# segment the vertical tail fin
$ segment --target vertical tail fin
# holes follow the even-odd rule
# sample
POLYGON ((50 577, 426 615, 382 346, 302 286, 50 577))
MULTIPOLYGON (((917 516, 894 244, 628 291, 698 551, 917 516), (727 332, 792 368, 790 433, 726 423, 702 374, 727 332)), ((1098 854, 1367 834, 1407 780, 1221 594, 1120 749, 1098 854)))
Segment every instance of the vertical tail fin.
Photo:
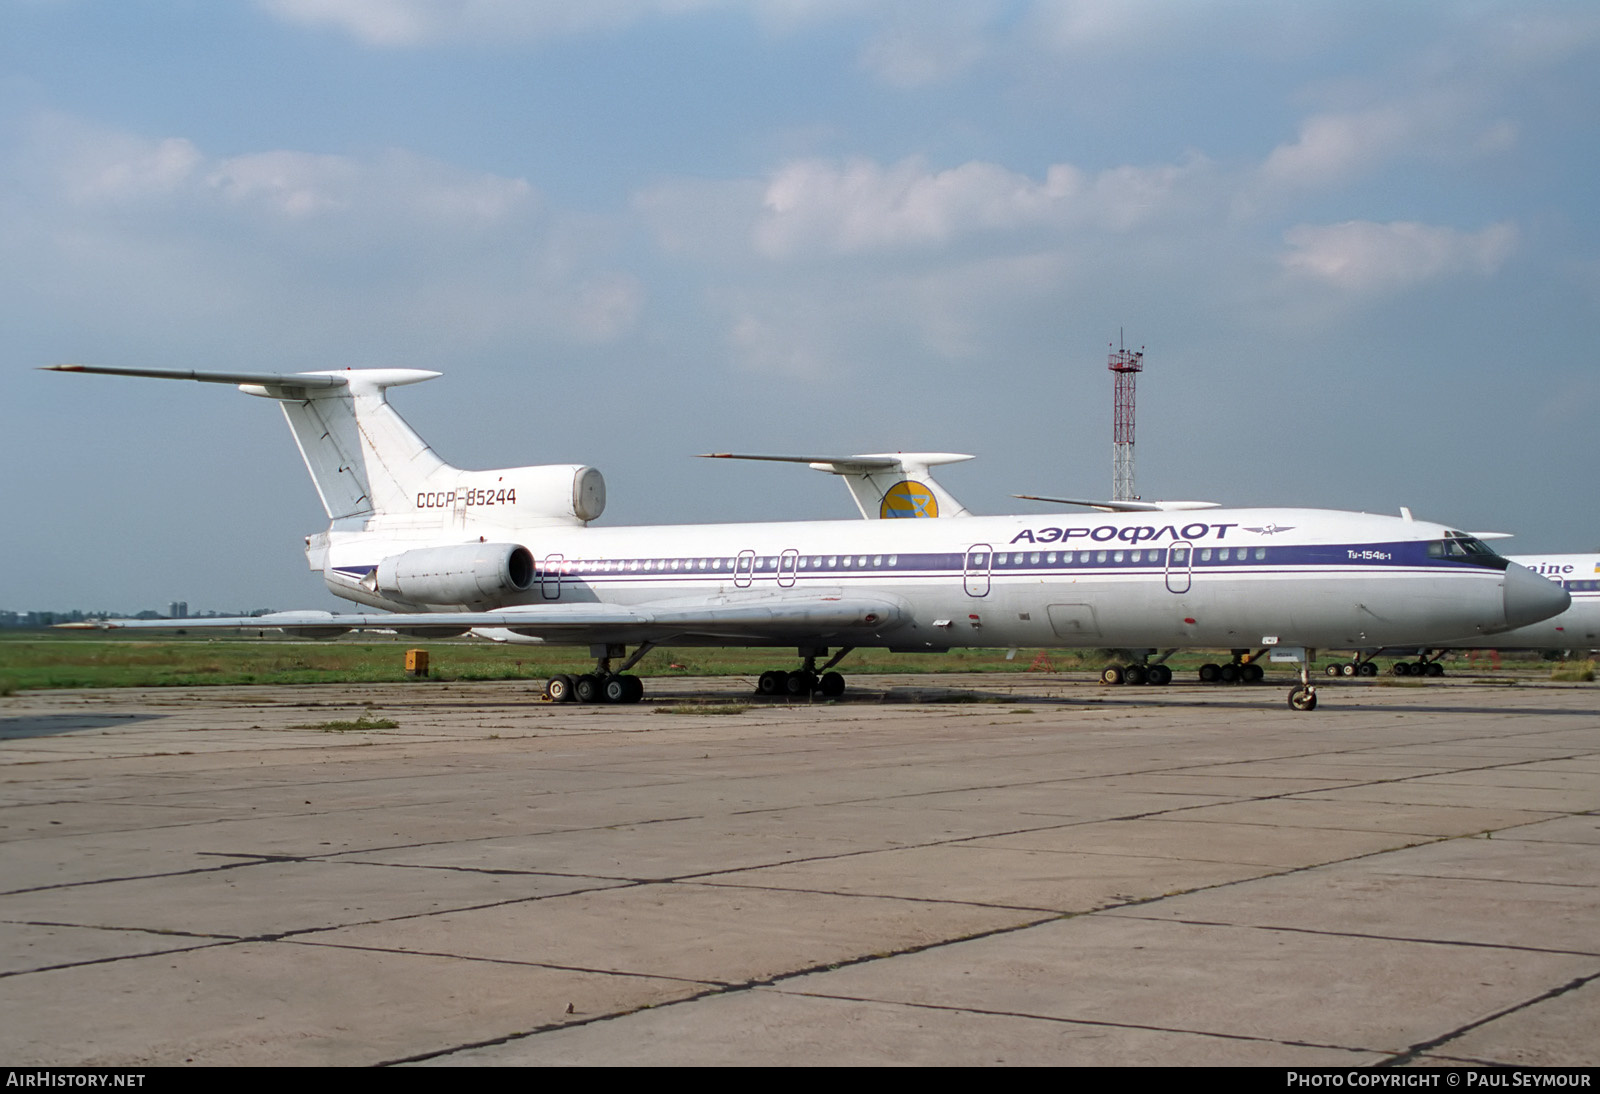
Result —
POLYGON ((346 381, 340 388, 302 389, 282 384, 241 385, 247 393, 278 399, 330 520, 410 510, 411 500, 430 476, 448 467, 387 402, 386 388, 431 379, 441 374, 422 370, 355 370, 330 374, 346 381))

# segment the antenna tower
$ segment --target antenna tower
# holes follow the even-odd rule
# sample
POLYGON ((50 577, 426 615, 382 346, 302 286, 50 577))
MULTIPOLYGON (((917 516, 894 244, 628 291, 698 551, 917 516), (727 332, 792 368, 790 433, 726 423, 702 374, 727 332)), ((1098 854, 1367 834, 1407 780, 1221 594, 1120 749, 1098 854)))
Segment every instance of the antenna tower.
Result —
POLYGON ((1143 349, 1136 352, 1120 348, 1110 351, 1108 368, 1114 375, 1113 452, 1113 484, 1112 501, 1137 500, 1134 490, 1135 395, 1136 377, 1143 367, 1143 349))

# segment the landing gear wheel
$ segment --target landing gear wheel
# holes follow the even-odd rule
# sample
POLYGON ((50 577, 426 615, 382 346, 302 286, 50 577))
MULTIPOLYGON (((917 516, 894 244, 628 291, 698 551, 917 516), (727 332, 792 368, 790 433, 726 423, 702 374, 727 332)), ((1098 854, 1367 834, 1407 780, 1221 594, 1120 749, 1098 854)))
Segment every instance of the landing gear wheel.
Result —
POLYGON ((1260 665, 1253 662, 1240 667, 1243 681, 1247 683, 1258 683, 1264 679, 1265 671, 1260 665))
POLYGON ((1214 663, 1207 663, 1202 665, 1198 671, 1199 680, 1203 683, 1216 683, 1220 679, 1221 667, 1214 663))
POLYGON ((608 676, 601 681, 601 693, 606 703, 636 703, 643 698, 643 683, 638 677, 630 674, 608 676))
POLYGON ((547 682, 546 693, 551 702, 563 703, 573 701, 574 683, 570 676, 562 674, 550 678, 547 682))
POLYGON ((1317 697, 1315 693, 1309 686, 1301 685, 1295 687, 1289 692, 1288 705, 1296 711, 1310 711, 1315 709, 1317 704, 1317 697))
POLYGON ((784 690, 789 696, 797 697, 810 695, 815 689, 817 681, 815 674, 802 670, 786 673, 784 684, 784 690))
POLYGON ((1340 675, 1340 665, 1336 663, 1329 663, 1325 668, 1326 675, 1330 677, 1336 677, 1340 675))
POLYGON ((768 670, 759 675, 757 687, 757 694, 765 696, 773 696, 781 694, 786 690, 787 673, 780 670, 768 670))
POLYGON ((845 687, 845 680, 841 673, 833 672, 827 672, 822 675, 818 685, 818 689, 821 695, 828 698, 835 698, 843 694, 845 687))
POLYGON ((1124 683, 1131 685, 1142 685, 1149 682, 1149 674, 1146 666, 1136 664, 1125 667, 1123 674, 1124 683))
POLYGON ((1159 686, 1164 686, 1170 683, 1172 678, 1172 669, 1163 663, 1147 666, 1147 682, 1152 685, 1159 686))
POLYGON ((1358 665, 1354 662, 1349 662, 1340 666, 1340 671, 1343 676, 1348 677, 1353 677, 1357 675, 1359 671, 1358 665))
POLYGON ((575 679, 573 685, 573 693, 577 702, 587 704, 599 702, 603 700, 602 683, 600 678, 592 674, 582 674, 575 679))
POLYGON ((1359 667, 1359 675, 1363 677, 1375 677, 1378 672, 1377 665, 1370 661, 1363 661, 1359 667))
POLYGON ((1443 665, 1437 662, 1428 662, 1426 665, 1426 674, 1431 677, 1442 677, 1445 673, 1443 665))
POLYGON ((1124 683, 1124 671, 1122 667, 1117 665, 1107 665, 1100 674, 1100 682, 1105 685, 1118 685, 1124 683))
POLYGON ((1240 677, 1240 666, 1234 663, 1229 663, 1219 667, 1219 673, 1218 677, 1222 683, 1235 683, 1239 681, 1240 677))
POLYGON ((1398 677, 1403 677, 1411 675, 1412 671, 1412 665, 1408 662, 1401 661, 1394 663, 1391 667, 1391 674, 1398 677))

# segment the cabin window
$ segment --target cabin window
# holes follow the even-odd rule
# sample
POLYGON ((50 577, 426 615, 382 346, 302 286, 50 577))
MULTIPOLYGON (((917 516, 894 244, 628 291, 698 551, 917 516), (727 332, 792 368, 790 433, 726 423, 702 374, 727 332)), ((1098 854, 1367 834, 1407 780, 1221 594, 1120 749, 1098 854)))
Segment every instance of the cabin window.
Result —
POLYGON ((873 566, 877 568, 882 566, 883 556, 874 556, 873 561, 873 566))
POLYGON ((1107 561, 1108 553, 1102 549, 1101 551, 1097 552, 1096 558, 1096 562, 1102 564, 1107 561))
POLYGON ((1212 554, 1212 548, 1202 548, 1199 553, 1199 560, 1202 562, 1207 562, 1211 560, 1212 554))

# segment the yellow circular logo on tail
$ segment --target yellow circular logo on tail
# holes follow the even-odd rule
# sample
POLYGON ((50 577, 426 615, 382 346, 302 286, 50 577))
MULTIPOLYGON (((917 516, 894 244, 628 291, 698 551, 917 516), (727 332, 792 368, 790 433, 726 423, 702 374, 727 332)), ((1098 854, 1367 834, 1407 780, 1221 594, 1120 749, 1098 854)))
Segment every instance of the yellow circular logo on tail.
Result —
POLYGON ((883 497, 880 507, 880 519, 938 517, 938 503, 931 491, 923 484, 910 480, 903 480, 890 488, 883 497))

